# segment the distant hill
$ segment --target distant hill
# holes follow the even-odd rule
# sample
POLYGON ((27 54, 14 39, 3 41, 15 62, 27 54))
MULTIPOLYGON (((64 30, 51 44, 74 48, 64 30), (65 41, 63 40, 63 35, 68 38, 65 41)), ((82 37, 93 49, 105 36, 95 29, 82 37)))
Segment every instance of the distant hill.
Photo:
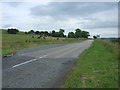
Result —
POLYGON ((102 39, 119 39, 115 37, 111 37, 109 38, 99 38, 102 39))

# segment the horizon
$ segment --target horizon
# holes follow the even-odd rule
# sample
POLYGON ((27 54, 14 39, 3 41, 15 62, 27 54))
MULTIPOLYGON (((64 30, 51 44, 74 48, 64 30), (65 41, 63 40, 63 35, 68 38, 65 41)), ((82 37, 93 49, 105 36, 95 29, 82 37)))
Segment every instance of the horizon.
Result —
MULTIPOLYGON (((100 35, 99 39, 106 38, 106 39, 113 38, 120 38, 119 36, 117 37, 101 37, 100 35)), ((93 36, 98 36, 96 35, 94 35, 92 36, 91 35, 87 37, 91 39, 92 38, 93 38, 93 36)), ((33 30, 36 31, 40 31, 38 32, 46 31, 48 30, 39 30, 41 31, 37 30, 33 30)), ((25 33, 27 31, 19 30, 19 32, 24 32, 25 33)), ((1 30, 8 30, 6 29, 0 29, 1 30)), ((68 36, 68 32, 67 34, 64 35, 68 36)), ((49 32, 49 33, 53 30, 47 32, 49 32)), ((29 29, 28 33, 30 31, 29 29)), ((55 30, 54 30, 54 31, 58 32, 55 30)), ((8 29, 10 29, 9 27, 8 29)), ((15 27, 14 29, 16 29, 15 27)))

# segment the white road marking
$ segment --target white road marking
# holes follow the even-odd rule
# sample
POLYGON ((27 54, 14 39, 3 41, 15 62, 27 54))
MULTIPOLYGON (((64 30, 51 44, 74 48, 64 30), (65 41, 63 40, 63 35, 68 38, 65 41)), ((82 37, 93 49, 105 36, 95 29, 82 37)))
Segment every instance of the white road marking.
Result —
POLYGON ((44 55, 44 56, 33 59, 19 64, 13 66, 13 68, 26 64, 37 60, 37 59, 46 57, 48 55, 44 55))

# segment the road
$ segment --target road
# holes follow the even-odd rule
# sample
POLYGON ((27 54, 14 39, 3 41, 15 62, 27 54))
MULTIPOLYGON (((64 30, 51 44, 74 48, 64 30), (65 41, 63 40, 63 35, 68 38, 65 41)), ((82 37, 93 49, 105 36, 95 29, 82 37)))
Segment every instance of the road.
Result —
POLYGON ((14 55, 10 57, 3 58, 2 63, 2 87, 5 88, 56 88, 61 86, 64 82, 69 72, 75 63, 75 61, 82 52, 88 48, 89 48, 92 42, 92 40, 88 40, 78 43, 64 44, 60 44, 45 46, 33 48, 22 50, 19 51, 14 55))

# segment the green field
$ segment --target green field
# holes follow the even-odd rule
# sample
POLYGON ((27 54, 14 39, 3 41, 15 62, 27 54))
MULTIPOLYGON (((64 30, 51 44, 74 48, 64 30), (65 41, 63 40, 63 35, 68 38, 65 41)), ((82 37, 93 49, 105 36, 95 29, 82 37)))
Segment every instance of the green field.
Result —
POLYGON ((1 31, 2 31, 2 47, 0 44, 0 48, 2 48, 2 55, 6 55, 9 54, 17 52, 15 51, 17 50, 27 48, 35 47, 44 45, 57 44, 64 43, 68 43, 79 42, 84 40, 86 39, 82 39, 66 38, 59 38, 59 40, 56 39, 58 38, 52 37, 46 37, 46 39, 40 38, 41 39, 37 39, 38 35, 34 35, 36 37, 32 38, 33 35, 27 34, 24 34, 24 32, 20 32, 17 34, 8 34, 5 30, 0 30, 1 31))
MULTIPOLYGON (((67 88, 118 88, 118 71, 119 73, 118 64, 118 43, 113 40, 114 41, 106 40, 95 40, 90 48, 84 52, 76 62, 76 65, 75 65, 70 73, 70 74, 67 78, 66 82, 65 83, 62 87, 67 88)), ((120 47, 120 44, 119 45, 120 47)), ((120 53, 120 50, 119 51, 120 53)))

